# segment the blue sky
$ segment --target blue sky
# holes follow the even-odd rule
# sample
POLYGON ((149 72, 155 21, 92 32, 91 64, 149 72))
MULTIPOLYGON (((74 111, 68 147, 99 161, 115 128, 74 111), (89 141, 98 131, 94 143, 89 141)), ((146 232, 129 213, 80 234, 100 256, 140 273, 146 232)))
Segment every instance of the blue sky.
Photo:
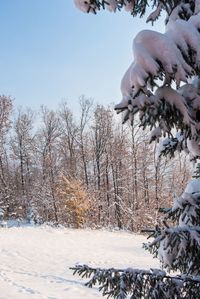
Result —
MULTIPOLYGON (((0 54, 0 93, 8 95, 15 99, 15 105, 29 106, 33 108, 38 108, 43 104, 54 110, 62 100, 67 100, 70 106, 74 111, 78 106, 79 96, 83 94, 88 97, 94 98, 96 102, 104 104, 116 103, 120 101, 120 82, 122 77, 132 60, 132 41, 137 32, 150 26, 145 24, 145 19, 135 19, 129 14, 125 12, 116 14, 107 12, 100 13, 96 16, 85 14, 76 9, 72 0, 1 0, 0 21, 0 35, 1 39, 0 54)), ((158 22, 154 27, 157 31, 163 29, 162 23, 158 22)))

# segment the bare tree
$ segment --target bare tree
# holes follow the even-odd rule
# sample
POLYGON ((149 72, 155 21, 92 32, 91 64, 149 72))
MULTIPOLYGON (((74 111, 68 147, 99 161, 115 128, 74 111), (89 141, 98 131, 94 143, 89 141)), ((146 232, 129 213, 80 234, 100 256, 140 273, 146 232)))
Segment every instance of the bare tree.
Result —
POLYGON ((33 146, 34 139, 33 128, 33 117, 34 115, 32 110, 28 109, 25 111, 22 110, 22 108, 19 108, 14 119, 13 126, 13 135, 10 141, 11 149, 11 153, 15 162, 16 180, 16 184, 18 196, 20 199, 21 197, 23 213, 22 214, 26 215, 31 195, 31 189, 32 179, 31 175, 32 171, 33 146), (19 174, 19 180, 17 179, 19 174))
POLYGON ((67 105, 66 101, 65 103, 62 103, 59 113, 60 115, 60 128, 61 132, 60 139, 60 153, 63 165, 63 173, 66 173, 67 175, 72 177, 76 177, 77 171, 77 165, 76 161, 77 157, 77 153, 78 145, 77 146, 78 135, 79 129, 75 121, 72 113, 67 105))
POLYGON ((12 105, 12 101, 10 97, 7 97, 3 95, 1 96, 0 97, 0 198, 1 208, 2 208, 5 215, 5 216, 9 215, 11 203, 13 199, 12 196, 10 180, 10 173, 8 157, 8 151, 7 147, 8 137, 8 133, 11 127, 11 119, 12 105))
MULTIPOLYGON (((42 165, 42 175, 43 187, 49 186, 52 207, 55 223, 59 223, 58 214, 58 210, 55 191, 56 187, 56 179, 59 173, 59 158, 60 160, 59 153, 58 148, 59 148, 58 144, 58 140, 60 135, 59 124, 59 119, 57 113, 45 107, 41 107, 42 124, 42 128, 38 134, 38 139, 39 145, 38 147, 41 155, 42 165)), ((48 215, 48 220, 52 220, 51 215, 48 215)), ((44 208, 45 210, 45 205, 44 208)))
MULTIPOLYGON (((62 194, 64 190, 59 190, 59 186, 63 186, 61 178, 65 178, 67 182, 85 191, 86 196, 90 195, 91 199, 84 221, 90 225, 118 227, 138 231, 142 227, 157 222, 157 212, 160 207, 169 205, 175 194, 179 195, 191 173, 184 154, 177 155, 173 163, 167 159, 160 160, 156 150, 149 142, 148 134, 139 128, 137 124, 137 119, 133 119, 133 125, 130 130, 129 126, 123 126, 120 121, 115 118, 111 108, 97 105, 94 110, 92 100, 82 96, 80 100, 80 113, 77 119, 66 103, 61 104, 58 111, 53 111, 43 106, 36 122, 35 115, 32 110, 19 108, 11 121, 12 103, 11 99, 1 96, 0 101, 0 208, 4 210, 6 217, 31 217, 40 222, 48 221, 70 225, 73 221, 72 213, 77 213, 76 207, 77 201, 70 197, 73 192, 66 195, 70 204, 65 208, 62 194)), ((80 207, 82 205, 80 196, 80 207)))
POLYGON ((88 161, 87 157, 88 149, 87 145, 88 143, 88 135, 86 132, 87 128, 88 130, 88 125, 91 118, 91 111, 93 104, 93 100, 91 99, 89 99, 83 96, 81 96, 80 99, 80 109, 81 107, 80 118, 78 134, 78 143, 80 150, 80 155, 83 167, 83 170, 85 183, 88 189, 89 184, 88 169, 88 161))
MULTIPOLYGON (((105 201, 105 192, 102 191, 106 189, 102 186, 103 182, 103 177, 105 174, 105 170, 107 166, 107 173, 108 171, 108 164, 105 168, 105 164, 106 158, 108 160, 107 154, 108 150, 107 151, 108 140, 112 138, 112 118, 113 116, 110 109, 107 109, 102 106, 97 106, 94 113, 94 117, 91 128, 91 139, 94 161, 94 179, 95 177, 94 185, 96 190, 98 206, 98 220, 100 224, 102 220, 103 221, 102 217, 104 217, 103 205, 105 201)), ((106 199, 108 202, 108 197, 106 194, 106 199)), ((106 185, 108 182, 108 178, 107 176, 106 185)), ((108 176, 108 172, 107 175, 108 176)))

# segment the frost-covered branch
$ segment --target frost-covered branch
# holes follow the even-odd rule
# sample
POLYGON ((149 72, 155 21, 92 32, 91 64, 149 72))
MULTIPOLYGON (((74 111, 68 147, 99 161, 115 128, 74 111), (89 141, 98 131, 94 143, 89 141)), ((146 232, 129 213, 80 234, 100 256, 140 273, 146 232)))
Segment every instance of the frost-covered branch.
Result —
POLYGON ((170 0, 164 1, 166 0, 74 0, 76 7, 82 11, 86 13, 92 13, 96 14, 99 10, 107 10, 111 12, 116 12, 117 10, 121 11, 123 9, 126 11, 131 13, 134 17, 138 15, 141 17, 145 14, 149 7, 153 8, 153 12, 147 17, 147 22, 151 21, 152 23, 158 19, 160 15, 162 10, 166 12, 168 17, 172 15, 173 18, 179 15, 182 15, 182 18, 188 18, 195 10, 195 6, 193 1, 170 0))
POLYGON ((191 193, 184 192, 181 196, 176 198, 172 207, 172 208, 168 209, 165 214, 165 220, 170 219, 173 221, 179 222, 179 225, 192 225, 196 226, 200 225, 200 190, 199 192, 191 193))
POLYGON ((160 14, 161 6, 163 5, 162 1, 134 0, 86 0, 88 1, 82 0, 74 0, 75 4, 77 8, 86 13, 92 13, 96 14, 99 11, 105 9, 111 12, 117 12, 115 11, 120 10, 123 8, 134 16, 138 15, 143 16, 146 11, 147 7, 152 4, 152 7, 156 7, 154 15, 151 16, 151 21, 154 17, 155 19, 160 14))
POLYGON ((83 278, 87 278, 91 279, 86 284, 89 288, 99 284, 99 291, 102 291, 103 295, 108 297, 106 298, 124 299, 128 298, 137 299, 145 298, 152 299, 160 299, 164 298, 166 299, 185 298, 196 299, 196 294, 200 292, 200 277, 196 277, 183 275, 177 276, 170 276, 164 271, 157 269, 144 270, 128 268, 129 269, 106 269, 94 268, 83 265, 78 265, 70 270, 72 270, 83 278))
POLYGON ((134 59, 124 76, 121 83, 122 101, 114 108, 119 112, 123 111, 124 117, 124 123, 128 120, 132 121, 134 115, 139 113, 140 119, 140 125, 144 128, 149 127, 152 131, 152 140, 158 140, 166 136, 173 141, 166 149, 165 154, 169 152, 173 154, 175 150, 182 149, 183 142, 180 143, 173 134, 175 128, 182 137, 185 142, 184 147, 188 149, 194 157, 199 156, 200 151, 197 140, 200 132, 199 117, 200 102, 199 81, 198 77, 200 68, 200 19, 198 1, 188 2, 180 1, 168 17, 166 28, 166 32, 162 34, 151 30, 143 30, 136 36, 133 42, 133 53, 134 59), (196 75, 197 81, 191 84, 190 81, 196 75), (156 128, 156 134, 153 133, 156 128))
POLYGON ((184 226, 180 226, 161 229, 156 230, 151 236, 155 238, 151 243, 144 244, 145 249, 149 250, 155 257, 159 257, 164 267, 170 270, 180 270, 181 272, 196 275, 199 273, 200 257, 200 226, 193 226, 191 227, 186 225, 184 226), (192 251, 190 249, 192 245, 192 251))
POLYGON ((123 8, 129 9, 133 15, 142 15, 145 13, 147 6, 154 8, 147 20, 153 22, 158 18, 162 10, 166 11, 167 15, 165 33, 156 32, 151 30, 144 30, 138 33, 133 42, 133 61, 123 77, 121 84, 122 100, 115 108, 119 113, 123 111, 125 123, 128 119, 132 122, 135 114, 139 113, 140 119, 140 124, 144 129, 149 126, 150 130, 156 129, 160 129, 159 136, 152 136, 154 140, 158 141, 166 136, 172 140, 173 146, 166 147, 165 154, 170 152, 172 156, 176 150, 182 149, 183 142, 175 141, 176 136, 172 136, 175 128, 184 138, 185 143, 183 148, 187 148, 191 152, 193 157, 200 156, 200 149, 196 142, 199 137, 200 129, 198 113, 200 109, 199 83, 193 84, 188 81, 196 75, 198 83, 199 82, 200 60, 200 7, 199 0, 192 1, 178 0, 159 1, 121 0, 89 0, 85 1, 81 0, 75 0, 76 6, 84 12, 96 12, 102 9, 107 9, 111 11, 121 10, 123 8))
MULTIPOLYGON (((174 157, 176 151, 182 152, 180 151, 185 150, 187 150, 186 138, 183 138, 185 137, 179 134, 175 134, 177 135, 174 138, 173 136, 166 138, 160 142, 158 153, 159 156, 165 156, 169 155, 171 159, 173 157, 174 157)), ((156 136, 154 135, 152 136, 155 136, 153 140, 157 139, 156 138, 156 136)), ((153 132, 154 134, 154 131, 153 132)))

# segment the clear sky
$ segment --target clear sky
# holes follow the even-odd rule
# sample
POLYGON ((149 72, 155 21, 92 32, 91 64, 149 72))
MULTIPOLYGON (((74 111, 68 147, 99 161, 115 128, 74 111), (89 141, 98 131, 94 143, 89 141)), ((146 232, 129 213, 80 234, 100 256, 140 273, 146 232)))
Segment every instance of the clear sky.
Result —
MULTIPOLYGON (((120 101, 120 82, 122 77, 132 60, 132 41, 137 32, 150 26, 145 24, 145 19, 134 19, 129 13, 115 13, 104 12, 97 15, 92 15, 85 14, 76 9, 72 0, 0 0, 1 5, 0 16, 0 35, 1 39, 0 54, 0 93, 15 98, 15 105, 29 106, 33 108, 38 108, 43 104, 54 109, 63 100, 67 100, 70 106, 74 109, 78 106, 79 96, 83 94, 88 97, 92 97, 99 103, 107 104, 120 101)), ((154 28, 162 31, 163 25, 159 21, 154 28)))

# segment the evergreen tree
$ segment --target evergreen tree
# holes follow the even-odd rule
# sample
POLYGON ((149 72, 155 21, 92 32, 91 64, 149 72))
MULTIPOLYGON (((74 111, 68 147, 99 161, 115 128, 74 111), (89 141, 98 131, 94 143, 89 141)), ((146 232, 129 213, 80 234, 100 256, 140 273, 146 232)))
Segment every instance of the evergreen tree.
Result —
MULTIPOLYGON (((121 83, 122 101, 115 107, 116 111, 124 114, 124 123, 128 120, 132 121, 135 114, 139 114, 140 126, 144 128, 150 127, 151 133, 151 140, 161 141, 162 145, 160 150, 160 154, 173 156, 175 151, 187 150, 194 162, 200 157, 200 78, 199 74, 200 68, 200 0, 172 0, 164 1, 154 0, 150 1, 142 0, 75 0, 75 4, 83 11, 96 13, 103 8, 112 11, 120 10, 124 7, 134 16, 144 16, 147 6, 151 5, 153 11, 146 20, 153 23, 163 10, 166 14, 166 30, 163 34, 150 30, 141 31, 135 38, 133 42, 133 49, 134 59, 124 76, 121 83)), ((157 227, 148 231, 153 241, 144 245, 155 257, 159 257, 166 271, 155 269, 148 270, 128 269, 97 269, 86 266, 78 266, 74 268, 75 273, 91 278, 87 285, 92 286, 99 282, 103 295, 120 299, 129 298, 168 298, 198 298, 200 289, 200 167, 197 163, 195 175, 181 196, 175 199, 172 208, 164 210, 163 227, 157 227), (179 271, 176 275, 167 274, 171 271, 179 271)))

